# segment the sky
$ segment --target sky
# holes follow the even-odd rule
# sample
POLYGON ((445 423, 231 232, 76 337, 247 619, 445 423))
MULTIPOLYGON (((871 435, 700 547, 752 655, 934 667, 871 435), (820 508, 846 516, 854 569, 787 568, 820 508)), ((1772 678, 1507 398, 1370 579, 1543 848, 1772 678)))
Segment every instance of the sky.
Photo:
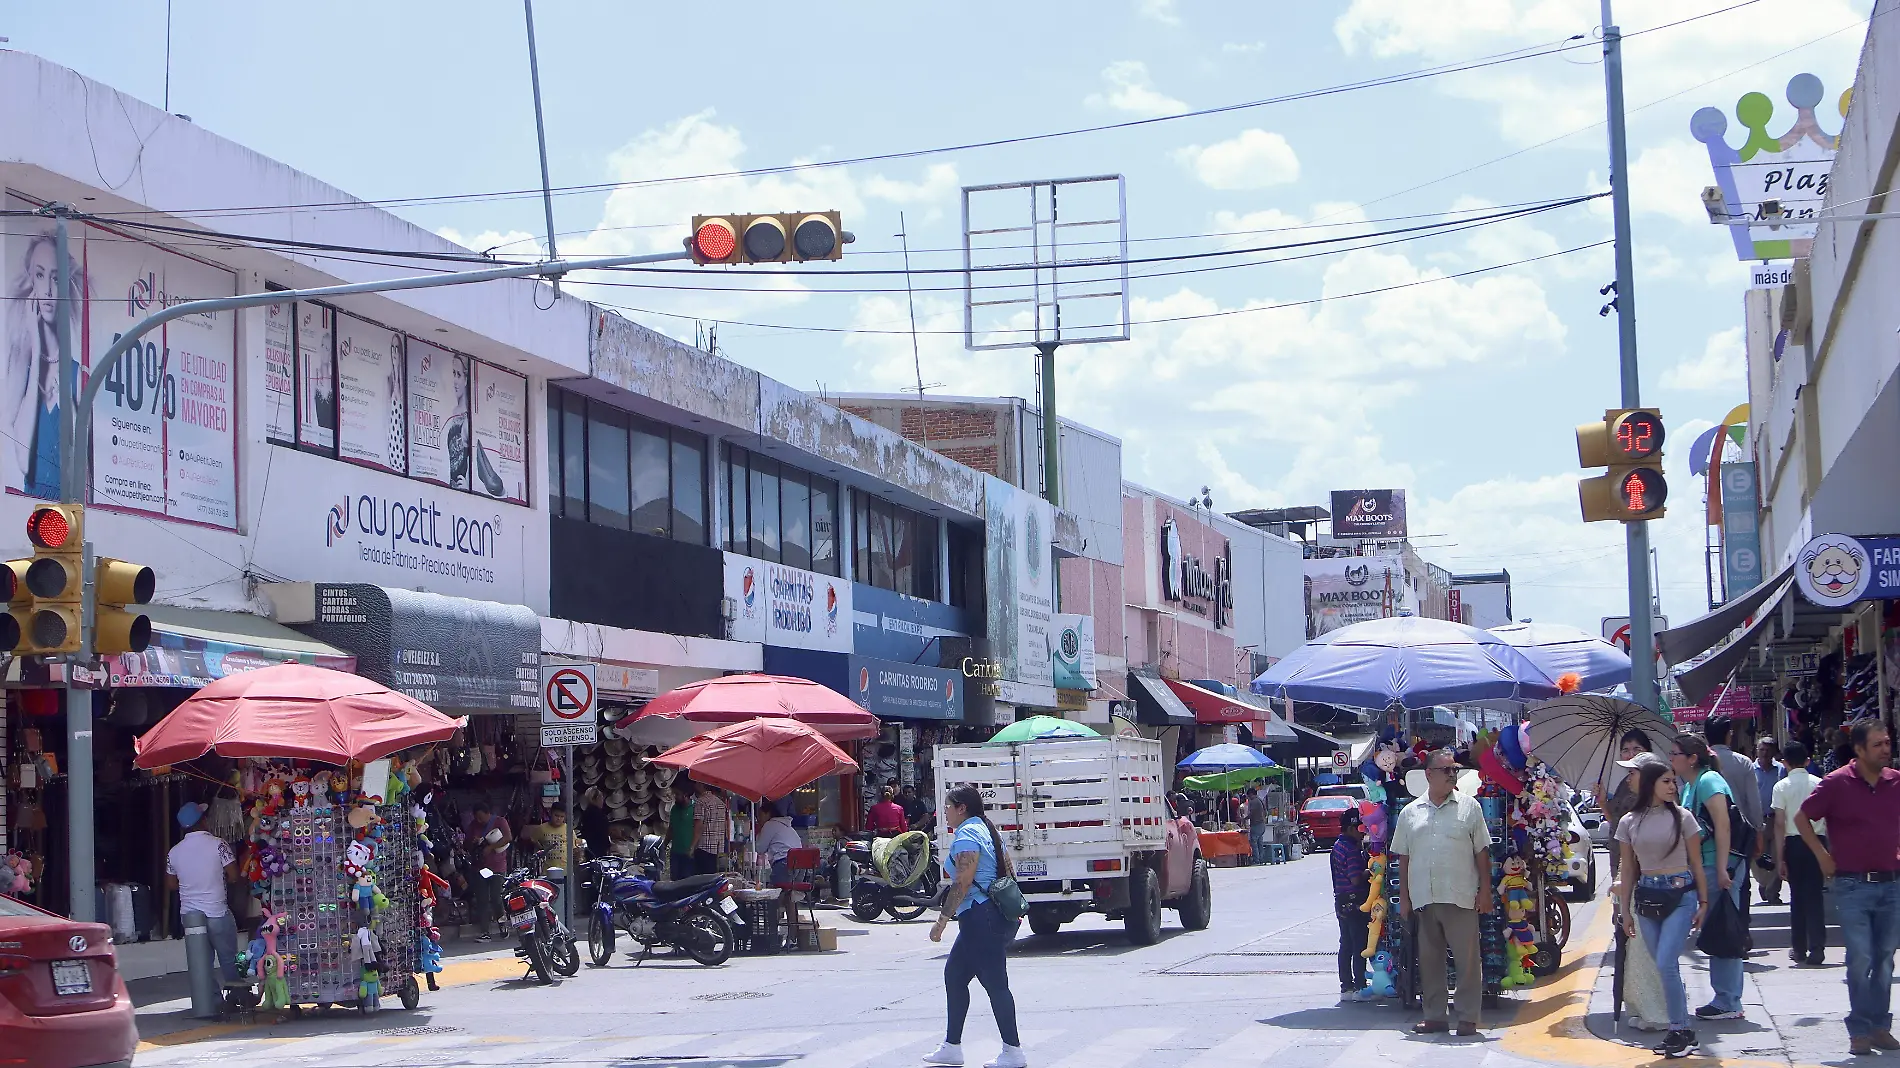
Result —
MULTIPOLYGON (((862 2, 645 5, 544 0, 534 8, 552 184, 616 186, 555 197, 556 247, 565 256, 676 250, 694 213, 839 209, 856 238, 842 262, 790 273, 718 268, 574 288, 687 341, 714 319, 720 353, 803 389, 890 392, 1034 396, 1033 352, 965 349, 960 281, 962 187, 1099 174, 1124 175, 1131 258, 1266 247, 1426 224, 1605 191, 1608 171, 1598 4, 1585 0, 1342 0, 1317 4, 1127 0, 917 6, 862 2), (1455 73, 1315 95, 1311 91, 1498 58, 1455 73), (957 151, 929 150, 1143 120, 1138 126, 957 151), (914 274, 813 275, 902 268, 905 230, 914 274), (916 152, 846 167, 811 164, 916 152), (1298 94, 1305 99, 1182 115, 1298 94), (807 164, 753 177, 730 171, 807 164)), ((1510 570, 1517 616, 1597 630, 1600 617, 1627 613, 1623 526, 1579 521, 1574 426, 1619 403, 1616 321, 1598 290, 1614 277, 1607 198, 1422 238, 1133 265, 1130 341, 1066 346, 1057 354, 1060 413, 1122 439, 1125 478, 1182 497, 1206 485, 1219 510, 1326 503, 1330 489, 1403 487, 1421 554, 1452 571, 1510 570)), ((522 7, 488 0, 300 5, 173 0, 169 109, 365 199, 534 191, 540 182, 522 7)), ((1793 74, 1812 71, 1826 84, 1823 128, 1840 129, 1832 103, 1852 82, 1870 0, 1628 0, 1622 5, 1642 398, 1669 422, 1670 513, 1651 525, 1664 612, 1677 623, 1706 611, 1702 485, 1687 475, 1687 443, 1746 398, 1740 317, 1748 272, 1697 196, 1714 179, 1688 116, 1759 90, 1778 103, 1772 133, 1793 120, 1781 92, 1793 74)), ((165 2, 17 5, 0 23, 11 43, 158 104, 167 94, 165 2)), ((546 246, 541 200, 536 193, 400 206, 397 213, 473 248, 526 256, 546 246)))

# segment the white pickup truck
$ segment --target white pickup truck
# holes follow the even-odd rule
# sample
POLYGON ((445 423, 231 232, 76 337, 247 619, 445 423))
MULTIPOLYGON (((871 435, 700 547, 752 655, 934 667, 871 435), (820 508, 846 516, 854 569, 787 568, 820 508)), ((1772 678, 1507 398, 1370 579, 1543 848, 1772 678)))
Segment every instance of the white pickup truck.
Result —
MULTIPOLYGON (((1205 929, 1211 919, 1211 888, 1192 821, 1173 813, 1164 788, 1166 771, 1159 741, 1136 737, 1053 739, 1003 745, 938 746, 933 759, 939 813, 951 788, 967 784, 978 788, 1009 854, 1020 887, 1030 905, 1027 921, 1035 934, 1050 935, 1085 911, 1122 920, 1131 942, 1142 946, 1159 941, 1163 907, 1174 908, 1187 930, 1205 929)), ((951 828, 941 827, 940 849, 947 858, 951 828)))

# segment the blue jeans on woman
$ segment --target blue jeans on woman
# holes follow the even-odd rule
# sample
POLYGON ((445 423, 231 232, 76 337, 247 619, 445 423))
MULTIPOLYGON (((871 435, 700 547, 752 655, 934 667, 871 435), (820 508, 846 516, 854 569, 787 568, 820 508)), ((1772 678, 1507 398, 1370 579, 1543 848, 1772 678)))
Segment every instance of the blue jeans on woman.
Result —
POLYGON ((1873 883, 1838 877, 1830 881, 1829 894, 1835 905, 1846 953, 1846 979, 1850 1010, 1844 1023, 1851 1039, 1892 1030, 1891 989, 1896 948, 1900 943, 1900 882, 1873 883))
POLYGON ((1699 903, 1692 874, 1684 872, 1671 875, 1644 875, 1638 881, 1638 887, 1673 889, 1686 888, 1676 908, 1660 921, 1638 914, 1638 924, 1645 943, 1652 953, 1661 977, 1669 1018, 1669 1027, 1673 1030, 1689 1029, 1686 991, 1680 970, 1680 962, 1691 932, 1695 913, 1699 903))
MULTIPOLYGON (((1709 1004, 1725 1012, 1742 1012, 1742 1000, 1744 968, 1742 958, 1723 958, 1709 957, 1710 984, 1715 994, 1709 1004)), ((1734 880, 1726 893, 1739 910, 1745 880, 1736 873, 1741 861, 1731 855, 1728 869, 1734 880)), ((1712 899, 1714 894, 1721 893, 1717 866, 1711 865, 1705 867, 1706 884, 1712 899)))

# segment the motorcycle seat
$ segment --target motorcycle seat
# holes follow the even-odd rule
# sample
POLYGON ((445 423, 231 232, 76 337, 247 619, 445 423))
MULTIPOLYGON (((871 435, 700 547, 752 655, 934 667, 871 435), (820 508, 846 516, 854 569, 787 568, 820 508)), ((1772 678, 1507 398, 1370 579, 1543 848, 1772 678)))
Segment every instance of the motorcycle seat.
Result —
POLYGON ((689 877, 681 880, 654 883, 652 889, 655 898, 662 900, 673 900, 690 896, 700 892, 714 885, 725 876, 714 874, 689 877))

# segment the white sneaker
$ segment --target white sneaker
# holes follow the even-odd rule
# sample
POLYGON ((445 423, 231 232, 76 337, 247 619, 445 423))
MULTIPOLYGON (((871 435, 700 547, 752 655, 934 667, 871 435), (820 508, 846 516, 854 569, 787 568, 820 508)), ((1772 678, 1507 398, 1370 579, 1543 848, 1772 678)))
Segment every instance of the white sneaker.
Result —
POLYGON ((987 1063, 986 1068, 1027 1068, 1028 1062, 1022 1048, 1018 1046, 1003 1045, 996 1059, 987 1063))
POLYGON ((965 1064, 963 1052, 960 1045, 945 1042, 936 1051, 923 1058, 924 1063, 934 1065, 955 1066, 959 1067, 965 1064))

